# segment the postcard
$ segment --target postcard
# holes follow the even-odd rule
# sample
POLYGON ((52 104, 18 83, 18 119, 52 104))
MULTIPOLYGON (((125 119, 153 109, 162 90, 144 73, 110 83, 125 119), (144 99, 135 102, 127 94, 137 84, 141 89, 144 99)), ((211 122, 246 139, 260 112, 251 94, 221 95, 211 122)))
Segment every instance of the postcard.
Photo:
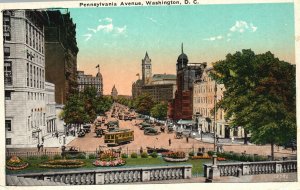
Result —
POLYGON ((2 30, 3 42, 1 46, 2 53, 1 89, 4 112, 0 116, 5 122, 5 129, 1 132, 4 152, 1 161, 3 168, 2 184, 7 188, 22 187, 54 188, 58 186, 92 188, 96 185, 109 185, 113 188, 162 188, 166 185, 172 188, 216 188, 229 189, 232 184, 244 188, 259 188, 292 189, 298 186, 297 139, 296 94, 297 62, 299 62, 299 27, 298 3, 293 1, 241 1, 159 0, 111 1, 101 0, 97 1, 86 1, 1 3, 2 30))

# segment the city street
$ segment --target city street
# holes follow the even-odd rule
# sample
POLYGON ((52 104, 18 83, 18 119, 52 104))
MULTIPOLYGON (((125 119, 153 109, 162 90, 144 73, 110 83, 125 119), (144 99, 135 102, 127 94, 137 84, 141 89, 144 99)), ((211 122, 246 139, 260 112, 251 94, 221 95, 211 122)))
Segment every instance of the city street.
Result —
MULTIPOLYGON (((167 133, 167 132, 152 136, 144 135, 144 131, 139 129, 139 127, 134 125, 142 122, 143 120, 136 119, 129 121, 119 120, 119 125, 120 129, 130 129, 134 130, 134 141, 130 143, 118 146, 118 147, 122 147, 123 151, 126 150, 135 151, 140 150, 141 146, 145 151, 146 147, 159 148, 164 148, 169 149, 186 151, 193 150, 197 151, 198 149, 203 147, 210 150, 213 150, 213 138, 211 138, 211 135, 203 135, 203 141, 204 142, 200 141, 200 136, 194 139, 189 137, 188 142, 184 136, 182 139, 175 139, 175 133, 167 133), (169 139, 171 139, 171 144, 169 147, 169 139)), ((246 145, 242 144, 241 141, 231 143, 231 140, 227 139, 220 139, 220 144, 222 144, 224 151, 231 151, 239 153, 245 152, 249 154, 270 155, 270 145, 261 145, 261 146, 252 144, 246 145)), ((101 146, 107 146, 104 142, 104 137, 96 137, 96 134, 94 132, 94 127, 93 125, 91 132, 86 134, 85 137, 77 138, 66 145, 69 146, 74 146, 78 148, 83 151, 94 151, 101 146)), ((296 156, 296 152, 293 152, 289 149, 284 150, 281 146, 279 149, 276 146, 275 152, 275 156, 279 157, 283 157, 296 156)), ((115 118, 111 118, 109 112, 107 121, 115 120, 115 118)), ((159 130, 159 126, 154 127, 159 130)))

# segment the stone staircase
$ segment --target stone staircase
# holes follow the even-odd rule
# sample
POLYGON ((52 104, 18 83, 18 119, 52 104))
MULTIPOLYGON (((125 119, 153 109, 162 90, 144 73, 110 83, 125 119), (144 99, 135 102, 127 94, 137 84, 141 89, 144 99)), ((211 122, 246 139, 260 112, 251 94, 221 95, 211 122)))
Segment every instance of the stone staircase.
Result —
POLYGON ((68 184, 57 182, 47 181, 34 179, 30 178, 18 177, 19 176, 6 175, 6 185, 9 186, 61 186, 66 185, 68 184))

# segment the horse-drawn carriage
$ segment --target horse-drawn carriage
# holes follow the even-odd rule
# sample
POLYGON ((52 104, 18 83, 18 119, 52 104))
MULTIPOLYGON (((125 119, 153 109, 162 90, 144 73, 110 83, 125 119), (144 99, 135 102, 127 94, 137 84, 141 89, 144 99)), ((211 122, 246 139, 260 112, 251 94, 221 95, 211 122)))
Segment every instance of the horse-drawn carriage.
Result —
POLYGON ((172 125, 168 125, 168 133, 172 133, 174 130, 173 126, 172 125))

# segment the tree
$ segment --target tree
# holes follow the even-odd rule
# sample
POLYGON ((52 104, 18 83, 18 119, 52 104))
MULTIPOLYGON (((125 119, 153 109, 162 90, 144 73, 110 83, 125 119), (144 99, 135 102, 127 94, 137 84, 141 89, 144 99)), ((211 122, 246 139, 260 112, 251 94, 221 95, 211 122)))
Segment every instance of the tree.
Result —
POLYGON ((225 60, 219 61, 214 64, 214 70, 211 74, 212 78, 219 83, 223 83, 226 89, 223 99, 218 103, 218 107, 222 107, 226 112, 226 120, 230 119, 233 126, 243 126, 246 131, 251 131, 251 138, 254 142, 263 144, 267 143, 271 143, 271 154, 274 159, 274 145, 285 143, 296 137, 296 101, 295 66, 275 58, 271 52, 267 52, 263 54, 257 55, 251 50, 242 50, 242 52, 236 52, 234 55, 228 54, 225 60))
POLYGON ((136 98, 135 103, 136 111, 139 113, 146 115, 149 115, 150 114, 150 110, 151 110, 154 104, 154 102, 152 98, 149 94, 145 93, 140 95, 136 98))
POLYGON ((167 104, 162 102, 157 104, 151 109, 151 116, 160 120, 163 119, 165 119, 167 116, 167 104))
POLYGON ((97 92, 96 88, 92 87, 86 87, 83 92, 80 93, 80 97, 83 99, 84 103, 84 109, 88 116, 88 122, 93 122, 94 120, 97 116, 96 112, 97 102, 97 92))
POLYGON ((76 124, 77 126, 80 124, 82 124, 88 122, 89 118, 89 117, 85 110, 84 106, 84 102, 81 97, 77 94, 74 94, 69 97, 67 102, 63 109, 63 113, 62 116, 66 124, 76 124))

